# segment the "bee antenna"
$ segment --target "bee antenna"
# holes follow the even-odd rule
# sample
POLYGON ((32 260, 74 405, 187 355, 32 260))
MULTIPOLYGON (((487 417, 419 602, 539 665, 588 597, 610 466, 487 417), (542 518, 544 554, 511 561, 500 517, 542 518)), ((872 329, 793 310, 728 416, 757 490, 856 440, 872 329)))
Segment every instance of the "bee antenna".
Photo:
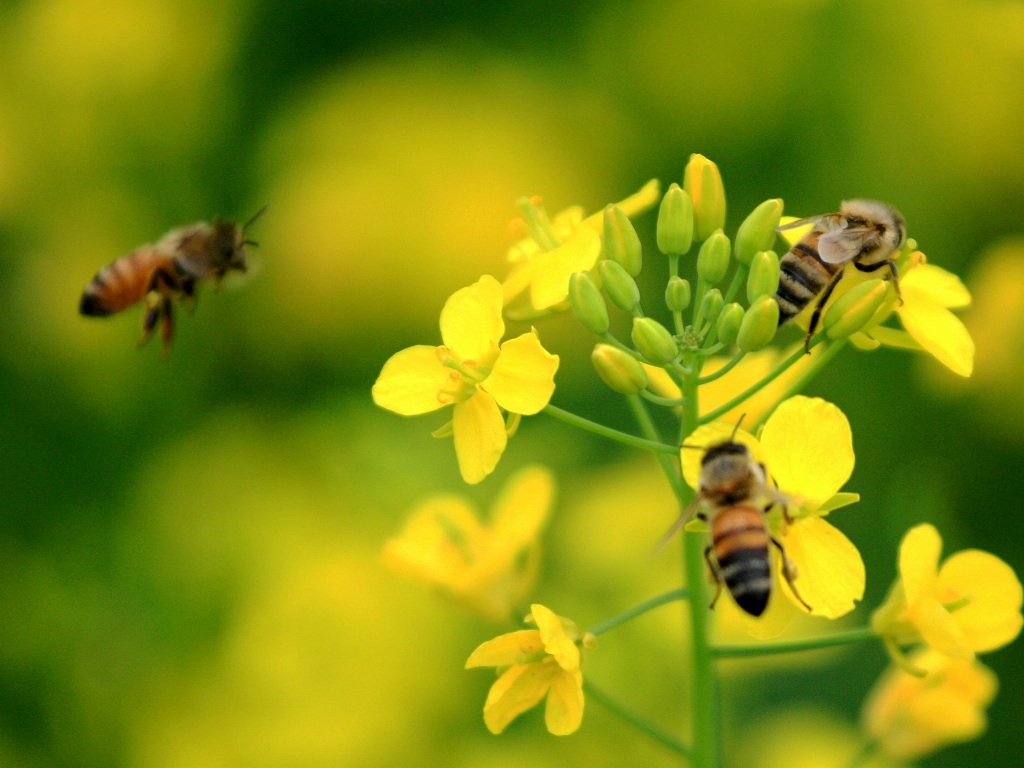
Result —
POLYGON ((735 442, 735 437, 746 415, 744 412, 740 417, 736 424, 730 437, 730 442, 735 442))
POLYGON ((258 247, 259 243, 255 241, 249 240, 243 240, 243 244, 246 245, 254 247, 258 247))
MULTIPOLYGON (((243 233, 257 220, 264 214, 269 207, 269 203, 261 208, 247 221, 243 224, 242 229, 243 233)), ((256 245, 256 243, 249 243, 253 245, 256 245)))

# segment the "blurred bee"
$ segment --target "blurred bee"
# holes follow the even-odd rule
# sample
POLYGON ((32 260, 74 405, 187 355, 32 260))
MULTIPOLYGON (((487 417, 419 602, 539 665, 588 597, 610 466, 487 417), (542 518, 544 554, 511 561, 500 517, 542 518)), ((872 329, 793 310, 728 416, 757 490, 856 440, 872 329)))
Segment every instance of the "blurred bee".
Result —
POLYGON ((894 256, 906 241, 906 227, 904 218, 896 209, 884 203, 862 199, 841 202, 840 212, 820 215, 792 222, 780 227, 780 231, 813 224, 811 231, 784 255, 780 264, 780 282, 775 298, 780 308, 779 325, 801 312, 817 296, 805 341, 805 349, 809 352, 810 341, 817 328, 824 306, 843 274, 845 264, 851 263, 861 272, 871 272, 886 267, 902 305, 897 265, 894 256))
POLYGON ((782 559, 782 572, 797 599, 810 611, 810 606, 801 598, 795 586, 796 568, 789 560, 780 541, 770 534, 765 514, 778 503, 787 522, 791 522, 786 509, 786 496, 768 484, 766 466, 754 461, 747 446, 735 440, 735 432, 730 439, 707 447, 702 460, 698 498, 664 536, 666 541, 694 515, 709 524, 711 543, 704 549, 704 556, 716 585, 716 592, 710 604, 712 609, 720 597, 723 581, 739 608, 756 618, 766 609, 772 589, 772 579, 769 545, 775 545, 782 559))
POLYGON ((218 286, 226 273, 234 270, 245 272, 248 268, 245 246, 256 246, 255 242, 245 239, 245 231, 266 211, 265 206, 241 227, 231 221, 215 220, 213 224, 199 222, 172 230, 155 243, 142 246, 102 268, 87 285, 82 294, 79 309, 83 316, 107 316, 144 300, 143 334, 138 343, 142 346, 150 337, 159 322, 166 355, 174 334, 173 302, 183 300, 194 306, 196 286, 203 281, 211 278, 218 286))

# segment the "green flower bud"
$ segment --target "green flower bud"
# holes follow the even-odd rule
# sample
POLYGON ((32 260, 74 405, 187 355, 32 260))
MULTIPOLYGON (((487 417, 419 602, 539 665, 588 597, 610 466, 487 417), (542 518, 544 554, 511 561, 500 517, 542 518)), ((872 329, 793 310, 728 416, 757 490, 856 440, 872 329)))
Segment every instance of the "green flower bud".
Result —
POLYGON ((701 245, 697 260, 697 273, 699 278, 710 284, 714 284, 722 280, 728 269, 730 261, 730 244, 729 239, 721 230, 717 230, 701 245))
POLYGON ((704 296, 701 303, 700 316, 708 321, 714 322, 719 316, 724 306, 724 300, 721 292, 717 289, 710 289, 704 296))
POLYGON ((591 360, 599 376, 612 390, 624 394, 636 394, 647 386, 648 379, 647 374, 641 363, 626 351, 607 344, 597 344, 592 352, 591 360))
POLYGON ((631 276, 635 277, 640 274, 642 267, 642 252, 640 240, 629 218, 618 206, 610 205, 605 208, 603 220, 603 248, 605 257, 621 265, 631 276))
POLYGON ((772 341, 778 327, 779 306, 772 296, 762 296, 756 300, 744 314, 737 337, 736 342, 740 350, 747 352, 760 350, 772 341))
POLYGON ((773 296, 777 292, 780 278, 780 261, 778 255, 773 251, 759 251, 751 261, 746 285, 748 302, 751 304, 761 296, 773 296))
POLYGON ((662 199, 659 211, 657 225, 657 243, 660 251, 666 255, 680 255, 688 252, 692 244, 694 223, 692 202, 688 194, 677 184, 673 183, 662 199))
POLYGON ((679 355, 679 348, 671 333, 662 325, 653 319, 648 317, 634 318, 631 337, 635 347, 643 356, 656 365, 664 365, 674 360, 679 355))
POLYGON ((886 299, 888 288, 884 279, 872 279, 855 286, 840 297, 826 311, 823 324, 829 338, 836 339, 845 338, 859 331, 869 322, 886 299))
POLYGON ((769 250, 773 246, 783 209, 783 199, 769 199, 758 206, 743 222, 738 229, 734 245, 734 252, 737 258, 741 263, 749 265, 757 252, 769 250))
POLYGON ((599 264, 598 268, 605 290, 613 304, 624 311, 633 312, 640 303, 640 291, 635 281, 626 270, 616 261, 602 260, 599 264))
POLYGON ((698 239, 703 240, 707 238, 717 230, 724 227, 726 214, 726 205, 724 187, 717 165, 700 154, 692 154, 684 172, 684 189, 689 195, 693 204, 695 232, 698 239))
POLYGON ((599 335, 606 333, 610 324, 607 306, 598 286, 589 272, 582 271, 571 275, 569 285, 569 298, 574 315, 587 330, 599 335))
POLYGON ((673 312, 681 312, 689 306, 691 299, 691 287, 688 281, 678 276, 672 276, 668 281, 665 292, 665 301, 669 310, 673 312))
POLYGON ((738 303, 734 302, 725 306, 721 313, 719 314, 717 324, 717 330, 718 340, 727 346, 736 340, 744 315, 743 307, 738 303))

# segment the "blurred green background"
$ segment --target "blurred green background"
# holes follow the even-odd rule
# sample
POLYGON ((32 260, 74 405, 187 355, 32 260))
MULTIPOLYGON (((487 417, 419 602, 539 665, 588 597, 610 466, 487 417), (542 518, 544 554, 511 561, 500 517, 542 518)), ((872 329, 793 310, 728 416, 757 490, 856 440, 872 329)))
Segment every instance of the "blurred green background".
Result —
MULTIPOLYGON (((840 405, 852 421, 858 466, 848 487, 864 499, 832 520, 860 547, 868 567, 867 609, 878 604, 894 574, 896 545, 909 525, 931 520, 943 531, 947 553, 974 546, 995 552, 1024 574, 1018 506, 1024 450, 1024 226, 1024 4, 957 0, 880 1, 435 3, 285 0, 5 0, 0 12, 0 766, 141 768, 443 765, 678 764, 592 701, 577 736, 551 738, 534 712, 496 738, 485 732, 480 711, 491 677, 461 667, 475 645, 501 631, 385 570, 378 551, 416 501, 439 491, 462 491, 486 509, 504 477, 530 461, 548 462, 563 480, 535 599, 587 626, 679 582, 678 562, 648 553, 676 512, 649 456, 635 456, 541 417, 526 420, 494 476, 474 489, 460 483, 451 446, 429 437, 446 416, 403 419, 373 408, 368 390, 386 357, 411 343, 437 343, 437 313, 448 295, 487 272, 501 276, 517 196, 540 193, 552 212, 577 202, 592 212, 655 177, 678 181, 691 151, 718 162, 727 186, 730 232, 761 199, 780 196, 797 216, 833 210, 842 197, 871 196, 897 204, 930 261, 964 275, 977 301, 965 317, 979 345, 975 378, 966 383, 928 362, 888 351, 844 354, 810 389, 840 405), (259 268, 240 290, 202 291, 195 314, 181 316, 174 351, 161 361, 157 342, 137 351, 138 310, 99 322, 77 316, 78 293, 101 265, 175 226, 220 214, 241 221, 267 202, 271 208, 254 229, 259 268)), ((800 763, 794 738, 841 745, 886 657, 876 645, 777 663, 725 666, 729 765, 837 765, 819 745, 814 763, 800 763)), ((682 619, 668 607, 602 639, 587 674, 670 728, 686 721, 682 619)), ((926 766, 1018 764, 1024 683, 1019 644, 984 658, 1002 680, 986 737, 921 761, 926 766)), ((589 370, 587 337, 565 321, 541 324, 544 342, 564 357, 554 403, 627 429, 631 424, 589 370)), ((637 225, 652 244, 653 215, 637 225)))

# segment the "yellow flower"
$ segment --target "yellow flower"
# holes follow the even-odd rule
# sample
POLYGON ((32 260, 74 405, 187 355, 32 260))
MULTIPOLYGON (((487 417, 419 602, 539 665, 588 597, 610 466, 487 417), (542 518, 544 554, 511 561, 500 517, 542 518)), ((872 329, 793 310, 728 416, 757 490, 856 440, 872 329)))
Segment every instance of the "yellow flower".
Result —
POLYGON ((478 483, 493 471, 506 446, 507 432, 503 411, 516 415, 532 415, 544 409, 553 394, 559 358, 544 350, 534 330, 500 344, 505 329, 502 317, 502 288, 494 277, 484 276, 476 283, 458 291, 448 299, 439 317, 443 346, 418 345, 398 352, 387 361, 373 387, 373 397, 376 404, 402 415, 418 415, 453 405, 452 430, 459 467, 464 481, 478 483))
POLYGON ((985 711, 997 692, 998 680, 991 670, 975 660, 953 659, 931 649, 921 649, 910 657, 913 666, 927 672, 923 677, 910 674, 898 666, 892 666, 879 681, 866 700, 863 715, 864 726, 870 736, 890 755, 904 759, 914 759, 935 751, 945 745, 975 739, 985 730, 987 723, 985 711))
MULTIPOLYGON (((759 440, 742 429, 737 431, 735 439, 749 447, 755 460, 764 463, 773 481, 787 500, 787 509, 793 523, 786 525, 780 510, 771 512, 769 522, 796 570, 795 584, 800 596, 812 609, 810 614, 834 619, 851 611, 863 596, 865 581, 864 564, 857 549, 841 532, 823 518, 830 512, 859 500, 859 495, 839 492, 853 471, 854 457, 850 425, 839 407, 818 398, 795 396, 781 403, 765 424, 759 440)), ((783 579, 776 578, 789 601, 771 600, 765 613, 750 630, 761 638, 779 633, 789 622, 796 608, 806 610, 783 579)), ((728 439, 735 429, 735 424, 715 422, 699 428, 687 440, 686 445, 713 445, 728 439)), ((699 486, 702 452, 683 448, 681 454, 685 480, 695 489, 699 486)))
POLYGON ((581 724, 584 706, 580 649, 576 643, 578 633, 573 623, 556 615, 543 605, 533 604, 527 620, 536 624, 537 629, 515 631, 485 642, 474 651, 466 662, 466 668, 487 666, 498 668, 500 675, 490 690, 484 706, 484 723, 493 734, 501 733, 510 722, 546 697, 545 721, 548 731, 555 735, 567 735, 576 731, 581 724))
POLYGON ((472 506, 463 497, 446 495, 428 499, 411 513, 400 535, 388 541, 383 550, 384 562, 397 571, 437 586, 458 602, 494 621, 508 620, 532 587, 536 579, 540 556, 538 537, 547 519, 554 493, 554 478, 546 468, 534 466, 522 470, 509 479, 495 503, 489 525, 482 524, 472 506))
MULTIPOLYGON (((549 223, 540 211, 538 218, 547 242, 542 244, 533 236, 522 239, 510 248, 508 254, 511 270, 503 286, 505 305, 509 304, 526 292, 528 308, 516 310, 518 315, 533 316, 557 309, 567 300, 570 276, 574 273, 594 269, 601 252, 601 238, 603 231, 603 210, 584 219, 581 207, 572 207, 556 215, 549 223)), ((615 204, 631 218, 651 208, 658 202, 660 186, 657 180, 651 180, 634 194, 615 204)))
POLYGON ((1024 619, 1020 613, 1024 596, 1021 584, 1011 567, 992 554, 978 550, 966 550, 955 554, 938 566, 942 543, 938 530, 925 523, 910 529, 901 542, 898 561, 899 575, 886 600, 872 615, 872 626, 876 634, 884 638, 897 663, 905 663, 897 647, 923 642, 946 656, 969 660, 977 653, 993 650, 1009 643, 1019 635, 1024 619))

